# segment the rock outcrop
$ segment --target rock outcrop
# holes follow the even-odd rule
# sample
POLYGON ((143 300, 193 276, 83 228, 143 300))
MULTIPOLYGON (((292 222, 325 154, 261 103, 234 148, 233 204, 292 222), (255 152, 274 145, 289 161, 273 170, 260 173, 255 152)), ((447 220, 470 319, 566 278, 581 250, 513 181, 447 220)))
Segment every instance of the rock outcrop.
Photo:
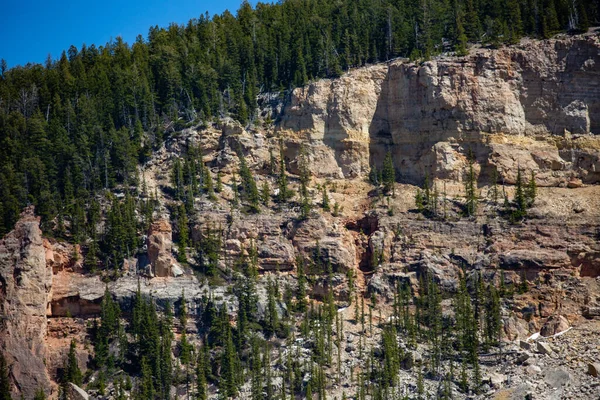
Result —
POLYGON ((42 388, 48 392, 50 381, 44 362, 47 352, 45 341, 47 327, 46 308, 52 285, 52 268, 46 265, 46 251, 40 228, 40 219, 34 215, 33 208, 29 207, 23 212, 13 231, 6 235, 0 242, 0 313, 2 320, 0 327, 0 350, 4 353, 8 364, 15 397, 22 396, 28 399, 33 398, 37 389, 42 388))
POLYGON ((172 254, 172 228, 170 224, 167 220, 159 220, 151 224, 147 240, 148 258, 151 269, 151 275, 159 277, 164 277, 176 275, 181 275, 181 268, 177 263, 172 254))
POLYGON ((600 181, 600 135, 600 93, 600 41, 595 35, 542 41, 524 40, 521 45, 497 50, 477 49, 464 58, 442 57, 420 64, 398 61, 352 71, 339 79, 319 81, 293 91, 291 98, 284 108, 277 128, 285 139, 290 159, 295 158, 301 141, 307 146, 313 174, 325 177, 348 177, 364 176, 372 163, 380 166, 387 151, 392 151, 395 167, 404 181, 420 183, 425 175, 441 179, 461 180, 469 152, 475 156, 481 168, 478 172, 482 179, 489 179, 495 169, 500 181, 515 183, 517 167, 536 173, 538 184, 548 186, 569 185, 573 182, 594 183, 600 181))

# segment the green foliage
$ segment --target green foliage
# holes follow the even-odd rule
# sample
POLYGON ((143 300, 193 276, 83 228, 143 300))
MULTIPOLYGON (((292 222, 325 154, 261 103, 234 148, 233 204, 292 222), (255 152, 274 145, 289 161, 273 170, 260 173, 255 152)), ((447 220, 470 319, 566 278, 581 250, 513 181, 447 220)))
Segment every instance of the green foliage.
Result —
POLYGON ((391 152, 387 152, 383 162, 382 177, 383 181, 382 182, 385 188, 386 192, 393 192, 395 195, 395 184, 396 180, 395 169, 392 157, 391 152))
POLYGON ((487 286, 487 293, 485 297, 485 312, 484 333, 485 343, 487 347, 495 345, 499 342, 502 327, 500 299, 499 292, 492 283, 487 286))
MULTIPOLYGON (((121 311, 118 303, 114 301, 107 287, 104 294, 101 305, 100 322, 100 327, 97 328, 94 340, 95 356, 95 362, 97 366, 102 367, 109 364, 114 364, 113 360, 109 363, 109 344, 118 337, 120 329, 120 319, 121 311)), ((121 349, 123 353, 126 349, 121 349)))
POLYGON ((208 225, 202 234, 199 242, 196 247, 197 251, 196 261, 200 271, 209 276, 216 276, 218 271, 218 266, 221 248, 221 232, 208 225))
POLYGON ((67 362, 62 380, 64 384, 71 382, 81 387, 83 380, 83 376, 78 364, 77 357, 76 343, 75 339, 72 339, 70 346, 69 352, 67 358, 67 362))
POLYGON ((301 256, 297 256, 297 285, 296 300, 295 307, 298 312, 305 312, 307 307, 307 303, 306 296, 307 295, 306 288, 306 277, 304 268, 304 260, 301 256))
POLYGON ((262 204, 267 207, 270 205, 271 194, 269 184, 266 180, 264 180, 261 189, 261 193, 260 195, 262 204))
POLYGON ((477 208, 478 199, 477 192, 477 183, 475 174, 474 169, 474 161, 473 157, 469 157, 469 161, 468 170, 465 175, 465 207, 464 212, 466 216, 472 216, 476 214, 477 208))
POLYGON ((181 337, 179 346, 180 348, 180 360, 183 365, 187 365, 191 362, 192 354, 192 345, 188 342, 187 337, 187 322, 188 318, 187 307, 187 301, 185 297, 185 294, 182 290, 182 295, 180 299, 179 317, 179 321, 181 328, 181 337))
POLYGON ((373 186, 377 186, 381 183, 380 182, 378 171, 377 168, 375 164, 374 163, 371 167, 369 174, 369 181, 373 186))
MULTIPOLYGON (((43 389, 41 388, 39 388, 36 392, 34 397, 33 400, 46 400, 46 395, 43 389)), ((0 399, 2 398, 0 395, 0 399)))
POLYGON ((241 188, 242 198, 244 201, 248 202, 248 208, 250 212, 255 213, 260 212, 259 204, 260 198, 259 192, 252 172, 248 166, 244 155, 241 149, 237 151, 240 162, 240 167, 239 174, 242 180, 241 188))
POLYGON ((207 400, 207 390, 206 371, 206 367, 204 363, 204 353, 201 349, 198 353, 198 356, 196 366, 196 393, 194 399, 197 400, 207 400))
POLYGON ((325 185, 323 185, 322 192, 322 200, 321 205, 324 211, 330 211, 331 207, 330 208, 330 203, 329 196, 327 190, 327 186, 325 185))
POLYGON ((220 388, 227 397, 234 397, 238 391, 239 381, 238 368, 239 370, 239 362, 238 355, 233 342, 232 334, 230 325, 227 323, 224 328, 223 337, 224 345, 221 357, 221 371, 219 381, 220 388))
POLYGON ((283 140, 280 143, 280 157, 279 164, 280 162, 278 181, 278 186, 279 192, 277 196, 277 201, 281 203, 285 203, 291 198, 293 194, 288 187, 288 182, 287 178, 285 160, 284 155, 283 140))
POLYGON ((137 387, 134 395, 136 400, 140 400, 155 399, 155 392, 151 366, 146 357, 142 357, 141 364, 141 377, 140 382, 137 387))

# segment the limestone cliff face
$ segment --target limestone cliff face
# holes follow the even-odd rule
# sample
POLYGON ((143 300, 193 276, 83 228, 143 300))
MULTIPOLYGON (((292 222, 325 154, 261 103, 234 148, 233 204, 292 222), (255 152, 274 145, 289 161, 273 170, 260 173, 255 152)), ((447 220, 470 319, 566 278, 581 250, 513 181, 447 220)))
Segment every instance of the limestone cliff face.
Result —
POLYGON ((0 351, 3 351, 9 365, 14 394, 28 399, 32 398, 39 387, 48 391, 50 383, 44 362, 47 354, 45 339, 47 330, 46 309, 52 285, 52 267, 46 265, 46 253, 39 224, 41 220, 33 215, 33 208, 27 208, 13 230, 0 241, 0 307, 2 318, 0 329, 0 351))
POLYGON ((466 161, 466 155, 472 151, 481 167, 481 178, 489 178, 495 168, 504 182, 514 182, 518 166, 536 172, 539 184, 550 186, 565 185, 577 179, 589 184, 600 181, 600 135, 600 93, 600 40, 593 36, 539 41, 527 41, 518 46, 496 50, 479 49, 464 58, 445 57, 419 64, 398 61, 353 71, 336 80, 323 80, 295 90, 283 110, 278 128, 292 145, 297 140, 306 139, 310 142, 312 167, 316 175, 336 177, 354 177, 364 175, 372 164, 381 164, 385 152, 391 151, 399 174, 405 181, 420 182, 426 173, 441 179, 460 180, 466 161))

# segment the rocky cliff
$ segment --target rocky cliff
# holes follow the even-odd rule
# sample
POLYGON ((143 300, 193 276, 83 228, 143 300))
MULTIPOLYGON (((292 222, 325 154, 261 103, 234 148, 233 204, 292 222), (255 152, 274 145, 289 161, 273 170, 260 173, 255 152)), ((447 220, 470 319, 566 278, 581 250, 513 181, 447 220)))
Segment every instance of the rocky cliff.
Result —
POLYGON ((461 58, 445 57, 422 63, 412 63, 400 60, 353 71, 339 79, 318 81, 306 87, 295 89, 283 110, 278 127, 282 136, 294 138, 291 142, 311 143, 313 172, 321 176, 350 178, 365 175, 372 164, 380 165, 386 152, 392 151, 396 168, 404 181, 420 183, 426 175, 442 179, 460 180, 468 152, 473 152, 481 168, 481 181, 489 181, 494 169, 503 181, 514 184, 517 167, 537 172, 539 185, 558 186, 579 179, 586 183, 594 183, 600 180, 600 68, 600 41, 596 35, 540 41, 524 41, 518 46, 497 50, 473 49, 470 55, 461 58))
MULTIPOLYGON (((277 350, 308 362, 313 339, 303 337, 285 298, 298 288, 298 266, 305 265, 307 299, 315 306, 333 291, 344 332, 336 332, 339 371, 326 370, 331 398, 357 390, 352 375, 368 366, 360 355, 366 347, 381 355, 380 329, 391 316, 399 282, 407 282, 415 295, 421 293, 420 279, 430 275, 443 291, 444 315, 452 318, 452 300, 463 274, 472 285, 481 274, 487 282, 515 287, 525 278, 531 286, 527 293, 515 293, 502 299, 502 352, 483 355, 484 393, 478 397, 522 398, 526 396, 589 398, 600 383, 591 380, 585 367, 598 362, 599 348, 587 345, 590 336, 597 335, 600 312, 600 53, 599 37, 590 35, 541 41, 524 41, 518 46, 496 50, 474 49, 465 58, 443 57, 419 64, 401 60, 354 70, 337 79, 319 81, 294 90, 284 102, 276 98, 270 111, 276 120, 245 127, 229 119, 173 133, 139 172, 157 204, 148 231, 139 231, 141 247, 122 263, 121 271, 86 272, 82 268, 83 254, 79 247, 55 240, 43 240, 38 220, 28 208, 12 232, 0 242, 0 305, 3 317, 0 333, 0 346, 8 358, 15 393, 28 398, 39 386, 47 389, 63 365, 71 337, 77 337, 80 364, 83 368, 92 348, 91 320, 97 318, 106 287, 127 315, 137 290, 160 306, 176 304, 185 292, 190 319, 200 319, 208 297, 235 320, 239 302, 232 288, 242 276, 235 263, 255 255, 258 269, 256 307, 256 320, 261 322, 269 306, 267 288, 273 281, 284 292, 275 309, 298 335, 294 350, 281 340, 277 350), (195 148, 215 180, 222 177, 222 190, 212 199, 203 194, 187 200, 191 240, 186 263, 177 263, 172 239, 178 240, 177 200, 172 197, 170 176, 175 161, 195 148), (313 209, 301 220, 298 196, 285 205, 268 196, 257 215, 234 203, 242 153, 259 187, 266 186, 277 195, 280 160, 286 166, 290 189, 299 193, 298 175, 303 161, 311 173, 307 191, 313 209), (515 224, 501 217, 502 199, 492 199, 492 177, 496 175, 501 194, 514 199, 516 171, 534 172, 539 191, 525 221, 515 224), (444 217, 428 218, 415 211, 415 193, 426 175, 435 183, 444 217), (399 179, 392 197, 365 179, 372 165, 380 166, 387 151, 392 154, 399 179), (196 250, 209 233, 220 236, 216 278, 198 273, 196 250), (477 213, 466 219, 462 212, 464 196, 463 174, 472 153, 479 180, 477 213), (359 296, 372 313, 370 330, 358 324, 359 296), (543 343, 519 342, 540 331, 546 338, 543 343), (329 209, 321 208, 324 189, 328 192, 329 209), (551 337, 572 326, 569 335, 551 337)), ((430 351, 427 344, 409 345, 401 340, 399 346, 412 357, 398 377, 405 394, 415 394, 416 362, 430 351)), ((439 388, 439 379, 424 379, 425 391, 433 396, 439 388)), ((186 327, 192 342, 199 345, 196 323, 186 327)), ((466 398, 453 382, 454 398, 466 398)), ((185 388, 181 384, 176 391, 184 398, 185 388)), ((140 202, 149 200, 143 193, 137 193, 140 202)))
POLYGON ((0 241, 0 307, 2 318, 0 333, 0 348, 5 354, 14 386, 13 394, 31 399, 40 387, 49 392, 50 381, 45 364, 47 349, 45 341, 47 330, 47 306, 52 287, 52 268, 46 264, 46 253, 39 224, 41 219, 34 216, 32 208, 28 208, 23 213, 15 228, 0 241))

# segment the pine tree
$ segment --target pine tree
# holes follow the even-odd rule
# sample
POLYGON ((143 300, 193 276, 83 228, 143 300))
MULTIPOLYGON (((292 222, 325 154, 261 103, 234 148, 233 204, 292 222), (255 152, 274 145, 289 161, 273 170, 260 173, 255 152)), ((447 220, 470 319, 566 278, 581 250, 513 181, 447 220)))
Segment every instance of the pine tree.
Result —
POLYGON ((201 349, 199 352, 198 350, 198 355, 196 367, 196 391, 195 400, 207 400, 207 387, 205 367, 204 360, 204 353, 201 349))
POLYGON ((191 360, 191 355, 192 347, 189 343, 187 339, 187 321, 188 317, 187 310, 187 305, 184 291, 183 291, 180 299, 179 320, 181 327, 180 352, 180 360, 183 365, 188 365, 191 360))
POLYGON ((527 207, 532 207, 535 201, 537 194, 537 188, 534 170, 533 172, 532 170, 530 179, 527 186, 525 190, 525 194, 526 202, 527 207))
POLYGON ((515 192, 515 196, 514 201, 515 209, 512 213, 512 218, 517 221, 523 219, 526 215, 527 199, 523 185, 522 173, 519 166, 517 173, 516 187, 515 192))
POLYGON ((297 260, 297 283, 296 306, 296 310, 299 312, 305 312, 307 307, 306 294, 306 278, 304 270, 304 261, 302 257, 298 255, 297 260))
POLYGON ((268 339, 277 332, 279 328, 279 321, 278 308, 275 295, 275 286, 273 282, 269 279, 267 286, 267 294, 268 298, 267 303, 267 311, 264 326, 265 335, 268 339))
POLYGON ((178 228, 179 232, 178 249, 178 261, 183 263, 187 262, 186 250, 189 245, 189 231, 187 215, 184 205, 180 205, 178 213, 178 228))
POLYGON ((488 293, 486 297, 485 329, 486 346, 495 345, 498 341, 500 336, 502 321, 501 323, 500 306, 500 298, 497 290, 492 284, 488 284, 488 293))
POLYGON ((206 167, 204 167, 204 179, 205 185, 204 189, 207 194, 209 199, 211 200, 215 200, 216 199, 215 192, 215 188, 213 182, 211 171, 206 167))
POLYGON ((67 364, 65 370, 65 374, 63 378, 63 381, 65 384, 69 382, 73 383, 81 387, 83 378, 81 371, 78 364, 76 348, 76 343, 75 339, 72 339, 67 359, 67 364))
MULTIPOLYGON (((41 388, 39 388, 36 392, 34 397, 33 400, 46 400, 46 395, 43 389, 41 388)), ((2 399, 2 396, 0 396, 0 399, 2 399)))
POLYGON ((264 206, 268 207, 269 205, 271 196, 270 189, 268 182, 265 180, 262 185, 261 192, 261 202, 262 202, 264 206))
POLYGON ((215 190, 217 193, 221 193, 223 189, 222 178, 222 174, 220 170, 219 170, 217 174, 217 181, 216 185, 215 190))
POLYGON ((329 197, 327 191, 327 186, 325 185, 323 185, 322 194, 322 206, 323 210, 328 211, 330 211, 330 206, 329 197))
POLYGON ((301 181, 300 195, 301 199, 300 210, 300 220, 304 220, 308 219, 312 208, 311 199, 305 182, 301 181))
POLYGON ((172 353, 171 346, 173 338, 172 324, 173 314, 170 302, 167 301, 164 312, 164 317, 160 320, 158 330, 159 334, 158 343, 159 351, 158 358, 155 360, 154 369, 156 376, 160 377, 160 394, 165 399, 169 398, 170 388, 173 380, 172 369, 172 353))
POLYGON ((226 322, 224 342, 224 348, 221 360, 221 374, 219 384, 224 393, 229 397, 234 397, 237 392, 237 364, 236 357, 237 353, 234 345, 230 326, 226 322))
POLYGON ((252 400, 263 400, 263 377, 262 370, 263 370, 258 342, 255 338, 252 343, 251 369, 252 373, 251 378, 251 396, 252 400))
POLYGON ((240 169, 239 173, 242 181, 243 198, 249 202, 249 210, 254 213, 258 213, 260 211, 259 204, 260 197, 259 194, 255 179, 250 169, 247 164, 245 157, 240 149, 238 152, 238 157, 240 161, 240 169))
POLYGON ((375 164, 374 163, 371 167, 369 174, 369 182, 374 186, 378 186, 380 182, 379 180, 379 176, 377 168, 375 164))
POLYGON ((155 391, 153 381, 153 377, 152 370, 150 364, 144 355, 141 360, 141 375, 140 382, 137 388, 135 396, 135 400, 146 400, 155 398, 155 391))
POLYGON ((492 186, 490 190, 491 199, 494 205, 498 205, 499 190, 497 182, 498 180, 498 173, 496 168, 494 168, 492 178, 492 186))
POLYGON ((453 6, 454 10, 455 26, 456 33, 455 31, 455 45, 454 49, 457 56, 461 57, 468 54, 467 45, 468 38, 465 31, 463 23, 463 10, 459 7, 458 0, 454 0, 453 6))
POLYGON ((468 171, 466 175, 465 186, 465 199, 466 197, 465 212, 466 216, 471 216, 475 215, 477 208, 477 188, 476 179, 474 171, 474 162, 472 157, 469 157, 469 164, 468 171))
POLYGON ((395 180, 396 182, 395 170, 392 157, 391 152, 388 151, 384 159, 382 172, 383 176, 383 183, 385 187, 386 192, 392 191, 395 196, 395 180))
POLYGON ((173 186, 175 190, 175 197, 179 200, 183 200, 185 192, 184 170, 179 158, 177 158, 174 163, 173 168, 171 175, 171 181, 173 186))

